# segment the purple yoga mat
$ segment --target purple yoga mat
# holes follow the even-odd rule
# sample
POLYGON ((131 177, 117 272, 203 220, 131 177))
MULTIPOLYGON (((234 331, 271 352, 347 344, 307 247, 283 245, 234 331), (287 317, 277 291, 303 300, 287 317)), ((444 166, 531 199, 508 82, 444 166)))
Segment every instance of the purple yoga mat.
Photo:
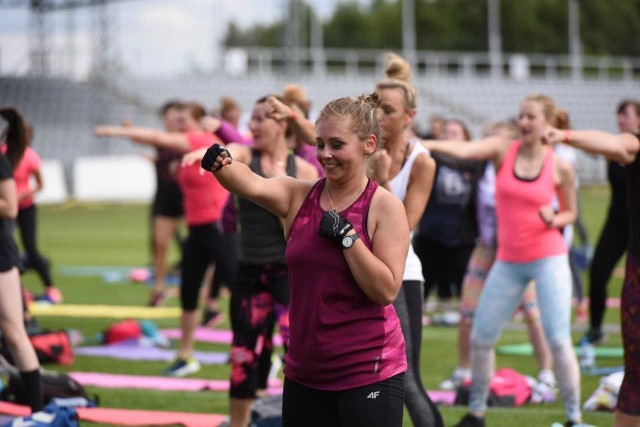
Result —
MULTIPOLYGON (((146 389, 168 391, 202 391, 206 390, 217 391, 224 391, 229 389, 229 381, 223 380, 219 380, 184 378, 162 377, 127 375, 123 375, 99 373, 87 372, 72 372, 68 374, 81 384, 87 386, 93 386, 105 388, 121 388, 146 389)), ((283 383, 279 380, 269 380, 269 388, 281 388, 283 383)))
MULTIPOLYGON (((229 330, 220 330, 200 327, 196 329, 195 336, 196 341, 220 344, 231 344, 232 338, 232 332, 229 330)), ((180 329, 166 329, 159 331, 165 336, 170 339, 180 339, 181 335, 180 329)), ((273 338, 274 345, 278 346, 282 346, 282 341, 280 335, 275 334, 273 338)))
MULTIPOLYGON (((171 361, 175 359, 176 355, 176 351, 174 350, 143 346, 138 345, 137 342, 126 342, 111 345, 88 347, 78 347, 74 349, 75 354, 83 356, 104 357, 127 360, 146 361, 171 361)), ((221 352, 210 352, 194 351, 193 355, 201 364, 208 365, 219 365, 228 363, 228 354, 221 352)))

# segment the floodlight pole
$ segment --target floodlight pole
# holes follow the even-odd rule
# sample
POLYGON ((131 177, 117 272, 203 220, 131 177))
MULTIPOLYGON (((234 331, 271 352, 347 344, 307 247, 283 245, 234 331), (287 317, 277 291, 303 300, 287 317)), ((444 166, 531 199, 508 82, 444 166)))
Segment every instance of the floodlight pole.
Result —
POLYGON ((32 34, 30 40, 31 44, 30 53, 30 67, 29 71, 33 75, 40 77, 48 76, 50 72, 50 53, 48 40, 50 20, 47 17, 46 2, 39 0, 33 0, 31 3, 31 30, 32 34))
POLYGON ((299 71, 299 38, 300 22, 299 15, 298 0, 288 0, 288 17, 286 34, 287 34, 285 46, 287 47, 287 54, 286 52, 288 66, 287 67, 288 71, 293 75, 297 75, 299 71))
POLYGON ((569 52, 571 60, 572 77, 575 79, 582 79, 582 62, 581 51, 580 28, 580 19, 579 0, 568 0, 568 16, 569 52))
POLYGON ((491 76, 495 78, 500 78, 502 75, 502 54, 501 35, 500 12, 500 0, 487 0, 488 26, 489 58, 490 62, 491 76))
POLYGON ((75 13, 75 9, 69 9, 66 13, 66 46, 67 72, 71 79, 75 79, 76 63, 76 36, 75 13))
POLYGON ((324 76, 326 73, 326 68, 324 51, 323 46, 323 24, 320 17, 315 10, 313 10, 310 19, 310 38, 312 50, 313 66, 313 71, 316 76, 324 76))
POLYGON ((402 43, 403 55, 412 67, 415 66, 416 58, 416 40, 415 17, 415 0, 402 0, 402 43))

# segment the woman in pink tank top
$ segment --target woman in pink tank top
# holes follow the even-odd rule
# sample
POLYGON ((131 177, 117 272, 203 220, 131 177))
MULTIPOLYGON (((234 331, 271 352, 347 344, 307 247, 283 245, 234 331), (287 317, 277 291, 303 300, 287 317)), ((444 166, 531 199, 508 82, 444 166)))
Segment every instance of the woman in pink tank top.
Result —
POLYGON ((542 95, 531 95, 522 102, 518 122, 521 138, 513 142, 500 137, 490 137, 474 144, 454 143, 426 143, 429 149, 461 158, 493 160, 496 168, 496 205, 498 249, 497 258, 489 273, 477 307, 471 337, 472 386, 468 414, 458 423, 457 427, 483 426, 492 368, 493 348, 503 327, 521 300, 528 283, 532 280, 536 282, 536 289, 543 327, 553 357, 556 376, 564 404, 568 427, 581 423, 579 386, 580 374, 577 360, 571 344, 570 325, 572 284, 566 245, 559 229, 575 221, 576 211, 573 170, 568 163, 555 155, 553 150, 546 145, 545 130, 553 120, 557 108, 550 97, 542 95), (559 200, 559 210, 555 213, 551 206, 556 195, 559 200))
POLYGON ((405 345, 397 316, 392 304, 400 289, 409 242, 409 229, 402 202, 366 176, 367 160, 378 148, 381 134, 376 112, 379 102, 376 94, 334 100, 324 107, 317 122, 317 156, 326 173, 326 178, 315 181, 304 181, 282 176, 267 179, 254 174, 246 165, 233 161, 229 152, 218 144, 210 148, 202 159, 202 167, 213 172, 222 185, 236 195, 250 199, 282 218, 287 242, 286 257, 291 285, 289 350, 286 356, 283 419, 285 426, 402 426, 404 384, 402 375, 406 369, 405 345))

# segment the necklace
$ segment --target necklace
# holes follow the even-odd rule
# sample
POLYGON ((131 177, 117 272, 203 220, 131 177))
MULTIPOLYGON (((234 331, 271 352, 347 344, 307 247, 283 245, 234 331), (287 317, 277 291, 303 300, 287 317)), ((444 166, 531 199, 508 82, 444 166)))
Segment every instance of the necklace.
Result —
POLYGON ((344 205, 351 200, 358 194, 362 191, 365 185, 368 180, 367 180, 351 195, 341 203, 337 206, 333 203, 329 190, 328 181, 325 185, 326 192, 330 202, 333 208, 334 213, 335 212, 344 205))

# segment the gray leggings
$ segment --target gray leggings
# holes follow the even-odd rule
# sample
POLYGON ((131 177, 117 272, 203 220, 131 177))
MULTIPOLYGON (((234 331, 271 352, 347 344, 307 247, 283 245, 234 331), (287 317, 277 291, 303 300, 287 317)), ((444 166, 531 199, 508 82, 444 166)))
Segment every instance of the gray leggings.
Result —
POLYGON ((443 421, 438 409, 428 396, 420 376, 420 356, 422 336, 422 307, 423 283, 418 281, 404 281, 397 297, 393 304, 399 318, 406 345, 407 361, 407 370, 405 374, 405 403, 414 427, 443 427, 443 421))

